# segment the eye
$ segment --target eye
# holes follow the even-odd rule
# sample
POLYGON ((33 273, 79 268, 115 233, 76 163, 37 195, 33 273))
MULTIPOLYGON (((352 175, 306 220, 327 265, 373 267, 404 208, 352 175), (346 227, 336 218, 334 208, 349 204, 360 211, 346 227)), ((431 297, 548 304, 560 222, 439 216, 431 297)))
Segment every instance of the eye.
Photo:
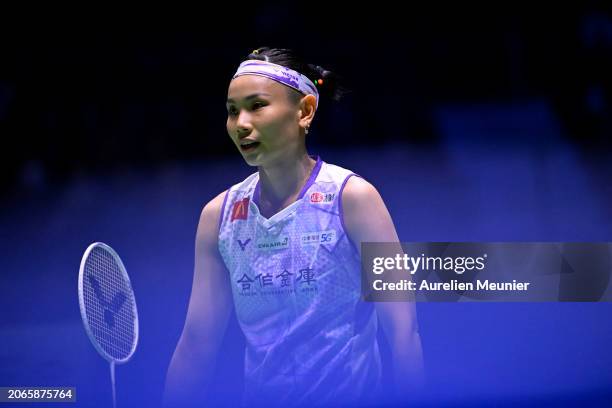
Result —
POLYGON ((235 113, 235 109, 232 107, 230 107, 226 110, 228 111, 228 115, 233 116, 235 113))
POLYGON ((260 102, 255 102, 253 105, 253 106, 256 110, 258 107, 262 107, 266 105, 260 102))

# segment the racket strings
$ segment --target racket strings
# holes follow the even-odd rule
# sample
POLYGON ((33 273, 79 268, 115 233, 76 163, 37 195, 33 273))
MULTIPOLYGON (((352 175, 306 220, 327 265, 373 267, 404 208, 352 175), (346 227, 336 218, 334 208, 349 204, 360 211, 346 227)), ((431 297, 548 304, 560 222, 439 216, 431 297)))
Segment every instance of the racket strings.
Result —
POLYGON ((95 247, 90 253, 85 264, 83 286, 85 308, 87 319, 93 335, 102 349, 113 359, 121 360, 130 356, 135 346, 135 321, 136 317, 134 313, 135 303, 132 290, 125 278, 120 267, 112 254, 100 247, 95 247))

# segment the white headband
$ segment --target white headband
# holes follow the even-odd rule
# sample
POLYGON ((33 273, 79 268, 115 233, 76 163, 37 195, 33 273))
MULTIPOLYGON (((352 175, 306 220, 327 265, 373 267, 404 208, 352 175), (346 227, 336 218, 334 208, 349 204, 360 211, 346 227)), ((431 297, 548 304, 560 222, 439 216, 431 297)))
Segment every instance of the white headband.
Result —
POLYGON ((232 79, 242 75, 257 75, 266 77, 281 83, 294 89, 305 95, 313 94, 316 98, 316 108, 318 108, 319 94, 315 85, 310 79, 296 71, 283 66, 265 61, 257 60, 246 60, 240 64, 239 68, 232 78, 232 79))

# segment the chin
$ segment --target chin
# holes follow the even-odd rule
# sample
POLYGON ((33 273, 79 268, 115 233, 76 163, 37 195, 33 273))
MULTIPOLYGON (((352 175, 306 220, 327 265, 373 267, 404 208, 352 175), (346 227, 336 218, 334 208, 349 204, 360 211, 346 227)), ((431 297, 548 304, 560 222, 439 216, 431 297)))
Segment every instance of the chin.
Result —
POLYGON ((256 167, 261 165, 261 161, 259 159, 258 155, 248 156, 249 155, 245 156, 243 154, 243 158, 247 164, 248 165, 252 167, 256 167))
POLYGON ((245 162, 248 163, 246 164, 252 167, 258 167, 260 164, 256 162, 251 160, 246 160, 245 158, 245 162))
POLYGON ((259 167, 274 160, 276 154, 271 156, 269 151, 261 150, 247 153, 243 152, 240 152, 243 158, 248 165, 252 167, 259 167))

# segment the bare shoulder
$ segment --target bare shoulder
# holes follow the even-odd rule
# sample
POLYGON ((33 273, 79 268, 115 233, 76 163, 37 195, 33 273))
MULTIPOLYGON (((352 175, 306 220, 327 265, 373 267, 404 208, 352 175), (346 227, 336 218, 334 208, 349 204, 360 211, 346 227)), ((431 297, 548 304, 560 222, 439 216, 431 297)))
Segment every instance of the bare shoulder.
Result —
POLYGON ((384 203, 380 194, 376 188, 371 183, 359 176, 350 176, 342 192, 342 205, 345 218, 360 218, 364 216, 370 216, 374 215, 371 211, 380 212, 383 208, 386 210, 384 203))
POLYGON ((203 208, 201 212, 198 228, 197 239, 199 241, 204 241, 210 244, 216 243, 218 238, 217 235, 218 224, 220 217, 227 190, 225 190, 207 203, 203 208))
POLYGON ((342 210, 345 227, 349 236, 358 246, 360 242, 369 241, 390 241, 397 240, 397 235, 391 217, 383 200, 377 189, 368 181, 360 177, 353 176, 349 178, 342 192, 342 210))
POLYGON ((363 178, 358 176, 351 176, 346 183, 342 193, 342 197, 343 201, 347 204, 356 200, 358 200, 376 197, 380 197, 380 195, 374 186, 369 182, 363 178))
POLYGON ((227 191, 227 189, 219 194, 214 198, 207 203, 203 208, 202 215, 213 216, 218 216, 220 215, 223 204, 227 191))

